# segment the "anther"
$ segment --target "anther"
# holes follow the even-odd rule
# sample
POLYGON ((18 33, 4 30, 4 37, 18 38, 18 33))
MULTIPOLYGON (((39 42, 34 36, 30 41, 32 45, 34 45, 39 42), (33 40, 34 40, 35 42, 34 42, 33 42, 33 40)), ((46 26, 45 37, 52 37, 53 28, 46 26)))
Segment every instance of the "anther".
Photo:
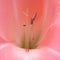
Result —
POLYGON ((23 26, 25 27, 27 25, 24 24, 23 26))
POLYGON ((31 19, 31 23, 29 24, 33 24, 34 20, 35 21, 37 14, 36 12, 33 17, 31 19))

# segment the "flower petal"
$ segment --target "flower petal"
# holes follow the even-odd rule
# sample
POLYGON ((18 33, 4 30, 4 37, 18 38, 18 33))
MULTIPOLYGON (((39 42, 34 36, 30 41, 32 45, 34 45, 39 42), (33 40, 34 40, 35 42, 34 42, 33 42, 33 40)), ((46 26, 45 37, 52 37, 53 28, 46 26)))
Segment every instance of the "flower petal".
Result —
POLYGON ((21 49, 14 46, 10 44, 8 44, 4 48, 0 50, 0 60, 33 60, 34 59, 34 60, 60 60, 60 53, 57 52, 58 54, 55 53, 53 49, 50 49, 50 48, 44 47, 40 49, 31 50, 29 52, 26 52, 24 49, 21 49), (58 55, 59 54, 59 55, 58 55))

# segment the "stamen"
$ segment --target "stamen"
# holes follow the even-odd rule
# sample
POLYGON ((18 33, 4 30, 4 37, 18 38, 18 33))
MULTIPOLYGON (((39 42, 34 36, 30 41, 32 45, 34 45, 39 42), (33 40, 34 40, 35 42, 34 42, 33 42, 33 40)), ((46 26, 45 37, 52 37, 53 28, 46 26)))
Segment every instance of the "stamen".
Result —
POLYGON ((30 35, 29 26, 25 24, 23 25, 24 27, 24 35, 23 40, 22 44, 23 42, 22 47, 25 48, 27 51, 29 49, 29 45, 30 35))
MULTIPOLYGON (((26 49, 26 51, 29 51, 29 49, 35 48, 35 44, 37 40, 36 41, 37 37, 38 36, 34 36, 33 27, 33 25, 25 24, 23 25, 24 29, 24 33, 23 36, 24 34, 23 38, 22 47, 26 49)), ((31 21, 30 24, 33 24, 36 18, 37 14, 36 12, 33 17, 32 17, 30 21, 31 21)))
POLYGON ((35 21, 37 14, 36 12, 33 17, 31 19, 31 23, 29 24, 33 24, 34 20, 35 21))

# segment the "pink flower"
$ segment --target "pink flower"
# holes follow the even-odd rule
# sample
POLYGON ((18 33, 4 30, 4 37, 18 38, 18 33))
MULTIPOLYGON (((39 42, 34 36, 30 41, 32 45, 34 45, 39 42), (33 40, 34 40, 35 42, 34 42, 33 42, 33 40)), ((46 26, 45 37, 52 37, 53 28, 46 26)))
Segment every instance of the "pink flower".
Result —
POLYGON ((0 60, 60 60, 60 47, 59 49, 60 45, 60 4, 59 6, 60 2, 59 0, 32 0, 34 1, 30 0, 31 1, 27 0, 0 0, 0 60))

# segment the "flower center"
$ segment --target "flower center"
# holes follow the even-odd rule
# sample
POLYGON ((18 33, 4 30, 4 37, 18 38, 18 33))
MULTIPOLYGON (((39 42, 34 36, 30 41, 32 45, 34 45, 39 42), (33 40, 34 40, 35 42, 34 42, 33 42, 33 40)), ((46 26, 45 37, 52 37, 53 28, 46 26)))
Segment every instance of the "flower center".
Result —
POLYGON ((32 49, 36 48, 37 46, 36 45, 37 41, 38 43, 39 37, 40 36, 38 30, 34 35, 33 26, 33 25, 37 15, 37 13, 35 13, 33 17, 32 17, 30 21, 30 25, 28 25, 24 24, 23 27, 24 28, 24 32, 21 43, 22 43, 21 46, 21 48, 32 49))

